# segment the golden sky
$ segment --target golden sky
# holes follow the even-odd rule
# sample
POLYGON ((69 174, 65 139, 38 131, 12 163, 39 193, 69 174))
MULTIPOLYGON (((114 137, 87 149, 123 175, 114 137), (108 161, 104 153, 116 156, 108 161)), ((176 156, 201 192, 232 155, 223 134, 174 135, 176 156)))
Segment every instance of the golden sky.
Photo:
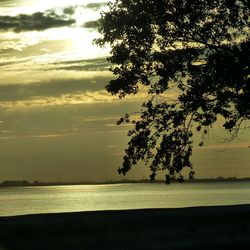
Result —
MULTIPOLYGON (((100 17, 100 11, 106 10, 106 2, 102 0, 55 0, 51 1, 41 0, 0 0, 0 160, 0 180, 13 179, 20 179, 50 181, 73 181, 90 180, 97 181, 121 179, 117 174, 116 170, 122 160, 122 154, 128 140, 126 134, 128 127, 122 126, 115 126, 116 120, 125 113, 134 111, 138 109, 143 96, 130 97, 122 101, 106 92, 104 87, 113 76, 108 70, 109 66, 105 59, 108 55, 109 48, 101 49, 92 44, 93 39, 99 37, 95 27, 95 21, 100 17)), ((201 149, 196 149, 193 158, 194 165, 198 177, 235 176, 239 177, 250 176, 249 150, 250 140, 249 131, 241 135, 238 140, 228 145, 221 142, 225 135, 219 125, 210 134, 208 146, 201 149)), ((129 173, 128 178, 135 179, 143 178, 148 176, 148 170, 142 164, 129 173)))

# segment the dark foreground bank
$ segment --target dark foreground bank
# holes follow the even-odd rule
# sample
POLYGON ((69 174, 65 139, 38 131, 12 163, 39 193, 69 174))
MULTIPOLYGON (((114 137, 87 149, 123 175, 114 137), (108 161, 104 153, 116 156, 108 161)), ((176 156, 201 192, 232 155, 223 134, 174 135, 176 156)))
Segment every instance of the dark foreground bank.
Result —
POLYGON ((88 212, 57 214, 33 215, 10 217, 0 217, 0 250, 34 250, 32 249, 41 250, 78 250, 86 249, 90 250, 101 249, 115 250, 124 249, 197 249, 248 249, 250 242, 250 205, 242 205, 238 206, 210 207, 202 207, 171 209, 149 209, 122 211, 108 211, 88 212))

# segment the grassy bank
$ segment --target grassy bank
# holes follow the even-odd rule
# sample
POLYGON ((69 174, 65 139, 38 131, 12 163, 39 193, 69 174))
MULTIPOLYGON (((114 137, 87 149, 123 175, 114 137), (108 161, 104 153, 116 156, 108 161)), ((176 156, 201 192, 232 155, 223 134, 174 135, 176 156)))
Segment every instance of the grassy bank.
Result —
POLYGON ((84 212, 76 213, 54 214, 33 215, 9 217, 0 217, 0 250, 34 250, 60 250, 75 250, 86 249, 90 250, 101 249, 115 250, 122 249, 206 249, 247 249, 250 243, 250 205, 242 205, 240 206, 210 207, 178 208, 179 209, 152 209, 113 211, 84 212))

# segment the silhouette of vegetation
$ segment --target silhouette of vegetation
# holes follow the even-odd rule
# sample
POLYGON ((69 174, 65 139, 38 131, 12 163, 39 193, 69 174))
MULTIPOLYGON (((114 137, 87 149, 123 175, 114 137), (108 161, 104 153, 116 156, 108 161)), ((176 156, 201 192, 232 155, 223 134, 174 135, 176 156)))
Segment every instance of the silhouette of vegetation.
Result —
POLYGON ((148 97, 143 103, 138 117, 127 114, 119 120, 117 124, 126 123, 131 123, 135 125, 128 133, 130 140, 126 149, 122 166, 118 169, 119 173, 125 175, 139 160, 145 160, 151 171, 150 177, 153 181, 158 171, 162 170, 166 171, 166 184, 173 179, 183 181, 183 168, 189 168, 189 177, 193 179, 194 173, 190 158, 192 152, 193 142, 192 137, 195 130, 201 133, 201 141, 199 145, 203 146, 205 138, 209 130, 219 118, 223 121, 223 127, 232 133, 232 140, 236 135, 241 125, 250 118, 249 39, 249 0, 243 0, 154 0, 117 0, 109 5, 109 11, 102 13, 99 30, 102 37, 95 42, 100 46, 110 45, 112 50, 108 61, 112 63, 111 70, 117 77, 107 85, 107 91, 122 98, 130 94, 138 94, 142 89, 148 93, 148 97))

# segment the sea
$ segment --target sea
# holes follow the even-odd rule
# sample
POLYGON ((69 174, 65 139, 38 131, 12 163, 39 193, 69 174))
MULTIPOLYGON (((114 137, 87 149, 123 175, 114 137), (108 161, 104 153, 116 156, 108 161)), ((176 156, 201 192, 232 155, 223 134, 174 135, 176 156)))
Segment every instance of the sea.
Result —
POLYGON ((137 209, 150 208, 177 208, 182 207, 205 206, 244 204, 250 204, 250 181, 229 181, 227 182, 178 183, 167 185, 163 183, 143 183, 92 185, 76 185, 54 186, 40 186, 18 187, 0 187, 0 216, 10 216, 30 214, 51 213, 86 211, 111 210, 137 209))

